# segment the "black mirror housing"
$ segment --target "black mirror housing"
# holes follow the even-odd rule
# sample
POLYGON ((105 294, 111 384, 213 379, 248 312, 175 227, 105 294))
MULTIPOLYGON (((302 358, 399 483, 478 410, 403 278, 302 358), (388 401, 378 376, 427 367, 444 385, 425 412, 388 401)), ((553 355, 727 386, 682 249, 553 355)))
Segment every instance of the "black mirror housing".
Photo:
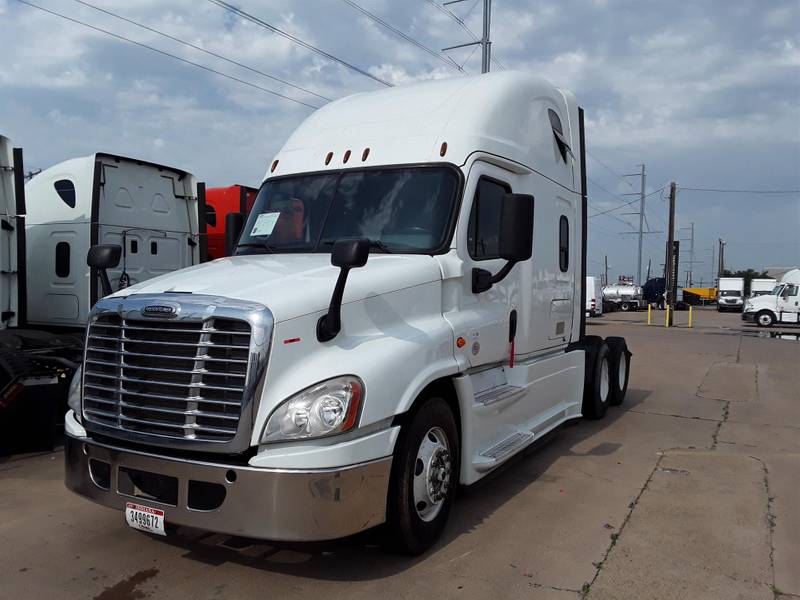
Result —
POLYGON ((331 255, 331 265, 341 268, 354 268, 363 267, 366 263, 369 257, 370 245, 369 239, 343 239, 335 242, 331 255))
POLYGON ((503 199, 500 227, 499 252, 501 258, 514 262, 519 262, 527 260, 532 257, 533 230, 534 220, 534 199, 533 195, 507 193, 503 199))
POLYGON ((534 222, 534 197, 530 195, 509 193, 504 196, 501 211, 499 249, 499 257, 508 261, 497 274, 493 275, 485 269, 473 268, 472 273, 472 293, 481 293, 487 291, 494 285, 506 277, 516 263, 530 259, 532 255, 533 232, 534 222))
POLYGON ((120 245, 114 244, 109 244, 105 245, 95 245, 90 247, 87 256, 87 266, 101 270, 114 268, 118 266, 121 258, 122 249, 120 245))
POLYGON ((239 212, 231 212, 226 215, 225 220, 225 252, 226 256, 231 256, 234 252, 245 223, 245 218, 243 213, 239 212))

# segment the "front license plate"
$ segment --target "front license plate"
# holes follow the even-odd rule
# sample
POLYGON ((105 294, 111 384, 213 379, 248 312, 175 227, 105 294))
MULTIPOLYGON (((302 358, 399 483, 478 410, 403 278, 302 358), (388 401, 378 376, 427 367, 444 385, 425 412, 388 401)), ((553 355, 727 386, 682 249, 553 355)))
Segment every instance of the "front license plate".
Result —
POLYGON ((147 532, 165 536, 165 514, 163 510, 158 509, 134 503, 126 502, 125 516, 128 525, 136 529, 147 532))

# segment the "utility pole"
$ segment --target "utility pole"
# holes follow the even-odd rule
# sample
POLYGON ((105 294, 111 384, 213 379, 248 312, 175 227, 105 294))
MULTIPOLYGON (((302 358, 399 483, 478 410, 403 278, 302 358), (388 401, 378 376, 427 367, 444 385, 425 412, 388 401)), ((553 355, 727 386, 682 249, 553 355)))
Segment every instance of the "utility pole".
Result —
POLYGON ((604 260, 604 280, 603 285, 606 286, 608 285, 608 266, 607 255, 605 255, 604 260))
POLYGON ((724 276, 725 265, 724 254, 725 246, 726 242, 720 238, 718 240, 719 245, 718 256, 718 279, 724 276))
MULTIPOLYGON (((482 49, 482 62, 481 73, 487 73, 490 71, 491 53, 490 29, 491 23, 491 0, 483 0, 483 29, 481 39, 475 41, 448 47, 442 49, 443 52, 455 49, 472 46, 480 44, 482 49)), ((443 2, 443 6, 455 4, 466 0, 451 0, 443 2)))
POLYGON ((672 326, 673 322, 673 315, 677 289, 677 283, 674 271, 674 229, 676 190, 676 183, 670 183, 669 202, 669 217, 668 232, 667 251, 665 269, 667 300, 669 307, 669 319, 668 326, 672 326))
POLYGON ((648 282, 650 278, 651 268, 651 260, 653 259, 648 259, 647 275, 646 278, 645 283, 647 280, 648 282))
MULTIPOLYGON (((641 173, 625 174, 621 177, 640 177, 641 185, 639 195, 640 199, 639 216, 638 243, 637 278, 636 284, 640 286, 643 284, 642 277, 642 261, 643 239, 643 235, 648 232, 644 232, 645 204, 645 196, 646 180, 645 165, 641 163, 641 173)), ((627 196, 635 194, 623 194, 627 196)))

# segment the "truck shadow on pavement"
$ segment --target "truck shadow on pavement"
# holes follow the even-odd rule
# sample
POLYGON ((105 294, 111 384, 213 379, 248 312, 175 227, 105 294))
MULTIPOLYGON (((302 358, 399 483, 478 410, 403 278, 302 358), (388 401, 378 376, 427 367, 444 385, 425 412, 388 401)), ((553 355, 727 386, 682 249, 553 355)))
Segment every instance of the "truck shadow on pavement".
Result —
POLYGON ((181 528, 167 538, 157 538, 157 543, 166 543, 186 551, 183 558, 212 566, 232 563, 262 571, 329 581, 365 581, 381 579, 404 571, 440 552, 461 537, 473 533, 493 514, 534 482, 555 483, 558 478, 546 473, 552 463, 565 456, 609 456, 622 448, 622 442, 602 442, 581 452, 575 449, 600 431, 610 426, 628 410, 642 402, 651 392, 647 390, 629 389, 623 407, 610 409, 601 421, 577 420, 566 424, 541 440, 474 485, 460 490, 443 536, 431 550, 417 558, 389 553, 380 549, 384 530, 380 527, 342 540, 312 544, 272 543, 181 528))

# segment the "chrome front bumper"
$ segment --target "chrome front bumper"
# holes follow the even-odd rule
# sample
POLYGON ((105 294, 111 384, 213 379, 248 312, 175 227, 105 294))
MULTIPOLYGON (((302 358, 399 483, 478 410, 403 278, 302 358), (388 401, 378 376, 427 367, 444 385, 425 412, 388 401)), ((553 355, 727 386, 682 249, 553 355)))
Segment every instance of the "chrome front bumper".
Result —
POLYGON ((166 523, 187 526, 220 533, 277 541, 320 541, 348 536, 384 522, 392 457, 335 469, 317 470, 277 470, 209 463, 166 457, 103 445, 88 438, 76 438, 66 434, 65 461, 65 483, 68 489, 97 503, 122 511, 130 501, 164 509, 166 523), (174 501, 162 502, 144 497, 136 485, 131 485, 130 473, 135 473, 135 477, 156 478, 174 491, 174 501), (197 498, 198 490, 215 489, 213 504, 220 504, 210 510, 191 507, 208 503, 208 497, 197 498))

